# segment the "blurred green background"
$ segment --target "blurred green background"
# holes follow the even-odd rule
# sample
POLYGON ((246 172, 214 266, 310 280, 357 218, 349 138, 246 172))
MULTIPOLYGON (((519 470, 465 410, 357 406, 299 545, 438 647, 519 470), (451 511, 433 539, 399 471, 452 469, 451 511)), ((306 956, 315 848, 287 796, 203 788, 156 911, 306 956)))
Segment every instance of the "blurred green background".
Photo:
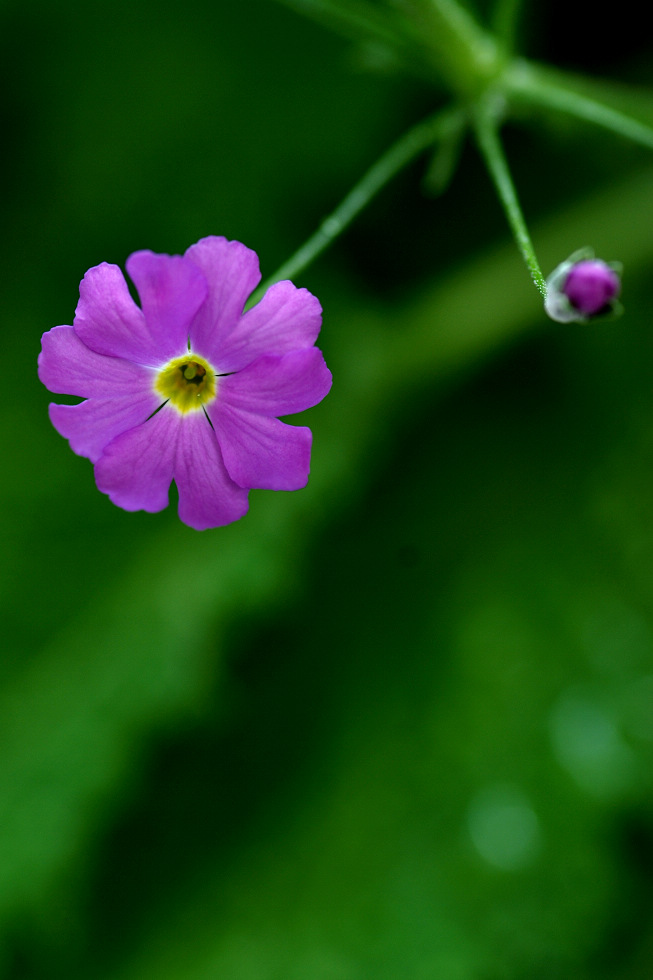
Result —
MULTIPOLYGON (((118 264, 140 247, 176 254, 205 234, 222 234, 255 248, 267 276, 305 239, 384 149, 442 98, 417 81, 367 69, 368 53, 272 0, 85 3, 5 0, 0 8, 3 88, 2 387, 0 754, 0 978, 20 980, 553 980, 557 978, 649 978, 653 959, 653 336, 650 311, 653 169, 651 154, 566 119, 506 127, 506 147, 545 271, 587 243, 605 258, 625 261, 625 316, 617 322, 563 328, 546 320, 474 148, 466 145, 452 187, 438 200, 421 190, 426 160, 400 174, 331 250, 296 280, 319 295, 325 312, 321 344, 334 375, 333 391, 306 419, 315 432, 311 482, 299 494, 252 493, 250 514, 237 525, 199 534, 177 522, 174 505, 159 515, 124 514, 95 489, 90 462, 74 456, 50 425, 35 367, 41 332, 72 319, 82 274, 103 259, 118 264)), ((653 45, 625 2, 619 21, 576 24, 581 5, 526 5, 525 50, 539 59, 642 87, 629 106, 653 122, 653 45)))

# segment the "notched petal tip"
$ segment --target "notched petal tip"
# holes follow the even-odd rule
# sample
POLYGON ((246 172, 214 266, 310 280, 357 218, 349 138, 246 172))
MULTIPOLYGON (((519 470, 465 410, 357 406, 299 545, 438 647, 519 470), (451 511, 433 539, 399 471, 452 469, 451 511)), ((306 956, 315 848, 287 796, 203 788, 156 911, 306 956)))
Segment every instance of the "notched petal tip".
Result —
POLYGON ((123 432, 106 445, 102 455, 95 465, 95 476, 98 489, 109 496, 113 503, 128 511, 144 510, 148 512, 157 512, 168 506, 170 485, 173 477, 174 457, 180 433, 179 419, 175 414, 164 409, 143 423, 123 432))
POLYGON ((42 349, 38 359, 38 371, 40 380, 50 391, 84 398, 131 396, 138 399, 145 392, 151 391, 151 371, 129 360, 101 354, 88 347, 71 326, 57 326, 44 334, 42 338, 42 349))
POLYGON ((49 412, 52 423, 59 433, 69 441, 72 450, 79 455, 87 457, 96 463, 105 449, 115 437, 143 423, 157 407, 159 401, 151 390, 132 395, 123 395, 119 397, 106 397, 90 398, 76 405, 63 405, 51 404, 49 412))
POLYGON ((238 327, 247 300, 260 281, 261 277, 258 258, 255 252, 239 242, 216 236, 207 236, 189 248, 184 256, 203 273, 209 285, 208 295, 205 302, 194 319, 189 332, 192 349, 211 360, 216 359, 223 353, 225 341, 238 327))
POLYGON ((268 354, 262 355, 244 369, 225 378, 221 386, 222 398, 228 402, 232 408, 270 417, 277 417, 302 412, 317 405, 328 393, 332 385, 332 376, 319 349, 314 346, 282 355, 268 354))
POLYGON ((220 362, 226 371, 239 371, 251 364, 259 357, 266 354, 279 355, 312 347, 316 341, 322 325, 322 308, 317 298, 304 287, 298 288, 286 279, 271 286, 257 304, 248 310, 240 319, 235 329, 226 338, 220 354, 220 362))
POLYGON ((166 360, 181 353, 185 348, 193 319, 206 299, 209 288, 206 278, 198 267, 187 258, 180 255, 159 254, 148 250, 141 250, 129 256, 126 266, 129 275, 137 288, 146 324, 155 344, 160 360, 166 360))
POLYGON ((312 432, 308 427, 289 425, 277 419, 242 411, 236 411, 223 404, 220 411, 216 413, 216 432, 227 471, 232 479, 242 488, 292 491, 304 488, 309 478, 312 441, 312 432))
POLYGON ((205 530, 230 524, 240 519, 249 510, 248 491, 233 481, 226 469, 221 451, 214 431, 203 416, 198 415, 185 421, 183 433, 184 438, 180 440, 174 466, 174 478, 179 494, 178 514, 181 520, 196 530, 205 530))
POLYGON ((80 340, 91 350, 106 356, 123 358, 144 364, 156 363, 157 352, 142 311, 132 298, 122 272, 117 266, 107 263, 103 263, 88 270, 80 285, 80 296, 76 309, 73 327, 80 340))

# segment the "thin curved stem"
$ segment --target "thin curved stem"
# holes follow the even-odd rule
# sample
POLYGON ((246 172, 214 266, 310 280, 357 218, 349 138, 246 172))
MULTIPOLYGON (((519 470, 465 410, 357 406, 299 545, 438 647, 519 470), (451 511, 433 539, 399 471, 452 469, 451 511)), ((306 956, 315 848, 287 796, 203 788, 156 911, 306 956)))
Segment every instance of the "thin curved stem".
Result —
POLYGON ((522 211, 499 136, 499 124, 496 112, 485 101, 478 108, 474 120, 477 141, 506 214, 517 245, 530 272, 535 285, 544 298, 547 292, 546 282, 536 257, 534 247, 522 211))
POLYGON ((247 307, 254 305, 271 285, 280 280, 293 278, 320 255, 350 223, 380 189, 405 166, 436 142, 464 126, 466 116, 459 108, 448 108, 421 122, 404 134, 367 172, 332 213, 321 224, 317 230, 276 272, 257 288, 248 301, 247 307))
POLYGON ((601 127, 650 149, 653 149, 653 129, 649 126, 599 101, 576 92, 557 81, 550 78, 549 73, 525 62, 516 62, 502 79, 505 93, 514 98, 571 115, 601 127))

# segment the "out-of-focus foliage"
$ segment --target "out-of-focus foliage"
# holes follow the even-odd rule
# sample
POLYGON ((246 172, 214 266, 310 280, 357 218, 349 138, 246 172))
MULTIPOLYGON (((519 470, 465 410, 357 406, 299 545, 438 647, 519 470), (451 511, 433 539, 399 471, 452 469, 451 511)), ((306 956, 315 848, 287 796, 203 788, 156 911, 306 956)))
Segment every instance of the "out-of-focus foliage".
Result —
MULTIPOLYGON (((5 371, 0 428, 3 439, 0 704, 0 977, 4 980, 396 980, 547 980, 559 977, 645 980, 653 954, 653 345, 650 310, 652 162, 645 152, 564 120, 506 132, 507 149, 545 269, 585 243, 625 264, 625 317, 617 322, 563 329, 546 321, 473 148, 467 147, 449 192, 435 201, 419 192, 426 161, 396 179, 328 255, 299 278, 325 305, 322 347, 336 379, 329 399, 306 415, 315 433, 310 487, 297 494, 253 493, 251 512, 241 523, 200 535, 178 523, 174 513, 125 515, 94 489, 90 463, 74 456, 50 425, 34 366, 42 331, 72 319, 80 276, 100 260, 120 263, 138 247, 178 253, 204 234, 223 234, 256 248, 267 275, 306 237, 381 151, 432 105, 430 92, 414 81, 364 72, 344 41, 277 4, 121 1, 110 6, 5 2, 2 12, 3 137, 2 333, 5 371)), ((532 54, 597 71, 595 51, 571 52, 554 5, 533 11, 532 54)), ((604 53, 603 72, 651 86, 649 53, 638 35, 620 57, 604 53)))

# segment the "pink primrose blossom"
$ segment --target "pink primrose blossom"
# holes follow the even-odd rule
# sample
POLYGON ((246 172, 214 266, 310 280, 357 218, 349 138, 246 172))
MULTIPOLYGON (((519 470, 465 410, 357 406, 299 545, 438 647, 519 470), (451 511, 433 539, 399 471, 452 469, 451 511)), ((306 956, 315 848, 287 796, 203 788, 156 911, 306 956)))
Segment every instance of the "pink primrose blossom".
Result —
POLYGON ((320 352, 314 345, 321 326, 321 305, 311 293, 284 280, 271 286, 257 305, 243 313, 246 301, 261 280, 257 255, 243 244, 213 236, 202 239, 179 257, 139 250, 128 258, 126 268, 139 293, 140 307, 132 299, 120 269, 106 262, 88 270, 80 286, 80 297, 72 326, 57 326, 43 335, 38 375, 49 390, 86 399, 77 405, 50 404, 51 422, 76 453, 93 461, 97 487, 124 510, 158 512, 167 506, 170 482, 177 484, 180 520, 198 530, 229 524, 247 513, 249 489, 295 490, 307 485, 312 437, 309 427, 284 424, 278 417, 302 411, 319 403, 331 388, 331 375, 320 352))

